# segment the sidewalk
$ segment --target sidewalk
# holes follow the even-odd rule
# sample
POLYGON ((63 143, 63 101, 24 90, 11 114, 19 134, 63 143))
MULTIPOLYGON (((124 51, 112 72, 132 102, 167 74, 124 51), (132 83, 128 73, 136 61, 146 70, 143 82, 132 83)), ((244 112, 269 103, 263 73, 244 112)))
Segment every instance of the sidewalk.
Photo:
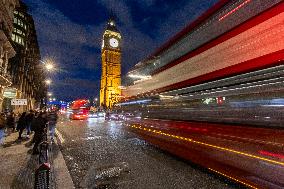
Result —
MULTIPOLYGON (((4 143, 0 145, 0 189, 23 189, 21 188, 29 189, 33 189, 34 185, 34 173, 38 166, 38 155, 31 155, 32 151, 32 147, 30 143, 30 139, 17 140, 18 133, 13 133, 5 137, 4 143)), ((49 158, 51 163, 52 183, 51 188, 74 188, 72 180, 65 163, 63 156, 60 151, 56 143, 50 146, 49 158)))

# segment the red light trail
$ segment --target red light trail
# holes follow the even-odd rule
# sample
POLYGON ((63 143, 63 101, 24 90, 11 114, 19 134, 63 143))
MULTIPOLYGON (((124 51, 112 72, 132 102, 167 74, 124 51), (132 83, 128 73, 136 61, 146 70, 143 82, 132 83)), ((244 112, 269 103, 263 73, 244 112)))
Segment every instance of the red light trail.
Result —
POLYGON ((241 4, 229 12, 218 19, 218 21, 222 21, 224 19, 238 10, 251 1, 252 0, 247 0, 245 1, 241 4))

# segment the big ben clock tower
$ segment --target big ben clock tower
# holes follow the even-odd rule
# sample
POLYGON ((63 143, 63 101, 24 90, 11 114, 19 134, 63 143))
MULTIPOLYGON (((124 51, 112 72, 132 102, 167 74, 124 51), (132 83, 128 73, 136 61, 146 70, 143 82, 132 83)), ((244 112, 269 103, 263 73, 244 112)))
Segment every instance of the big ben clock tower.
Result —
POLYGON ((120 90, 121 80, 121 35, 116 26, 114 19, 110 19, 107 24, 106 30, 104 31, 102 43, 102 73, 101 77, 100 96, 100 105, 106 108, 111 108, 114 103, 117 102, 121 94, 121 88, 120 90))

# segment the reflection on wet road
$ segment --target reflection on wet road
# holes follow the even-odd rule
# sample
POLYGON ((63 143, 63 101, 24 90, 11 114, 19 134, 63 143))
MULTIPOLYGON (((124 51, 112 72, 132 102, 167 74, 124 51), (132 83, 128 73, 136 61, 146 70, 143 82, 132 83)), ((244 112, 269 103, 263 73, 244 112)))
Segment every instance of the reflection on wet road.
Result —
POLYGON ((236 186, 232 186, 216 176, 214 176, 190 164, 162 151, 157 148, 138 138, 125 127, 122 122, 114 121, 106 121, 101 118, 94 118, 84 121, 70 120, 62 117, 62 121, 58 123, 59 138, 61 142, 61 148, 69 170, 76 188, 110 188, 143 189, 147 188, 156 189, 169 189, 173 188, 177 189, 194 188, 214 188, 218 189, 227 188, 236 188, 236 186))

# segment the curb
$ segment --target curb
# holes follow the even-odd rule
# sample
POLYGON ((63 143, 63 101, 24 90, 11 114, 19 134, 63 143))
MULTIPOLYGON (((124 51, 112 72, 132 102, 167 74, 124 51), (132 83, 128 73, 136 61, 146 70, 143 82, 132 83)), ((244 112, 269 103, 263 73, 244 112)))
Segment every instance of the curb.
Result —
POLYGON ((60 143, 61 145, 63 140, 64 143, 64 140, 62 136, 56 128, 56 137, 59 141, 59 143, 58 144, 56 139, 54 144, 57 149, 57 155, 55 159, 54 157, 53 164, 54 170, 54 174, 55 188, 62 189, 75 189, 74 184, 72 180, 71 176, 69 172, 65 161, 63 155, 60 150, 59 147, 60 143))

